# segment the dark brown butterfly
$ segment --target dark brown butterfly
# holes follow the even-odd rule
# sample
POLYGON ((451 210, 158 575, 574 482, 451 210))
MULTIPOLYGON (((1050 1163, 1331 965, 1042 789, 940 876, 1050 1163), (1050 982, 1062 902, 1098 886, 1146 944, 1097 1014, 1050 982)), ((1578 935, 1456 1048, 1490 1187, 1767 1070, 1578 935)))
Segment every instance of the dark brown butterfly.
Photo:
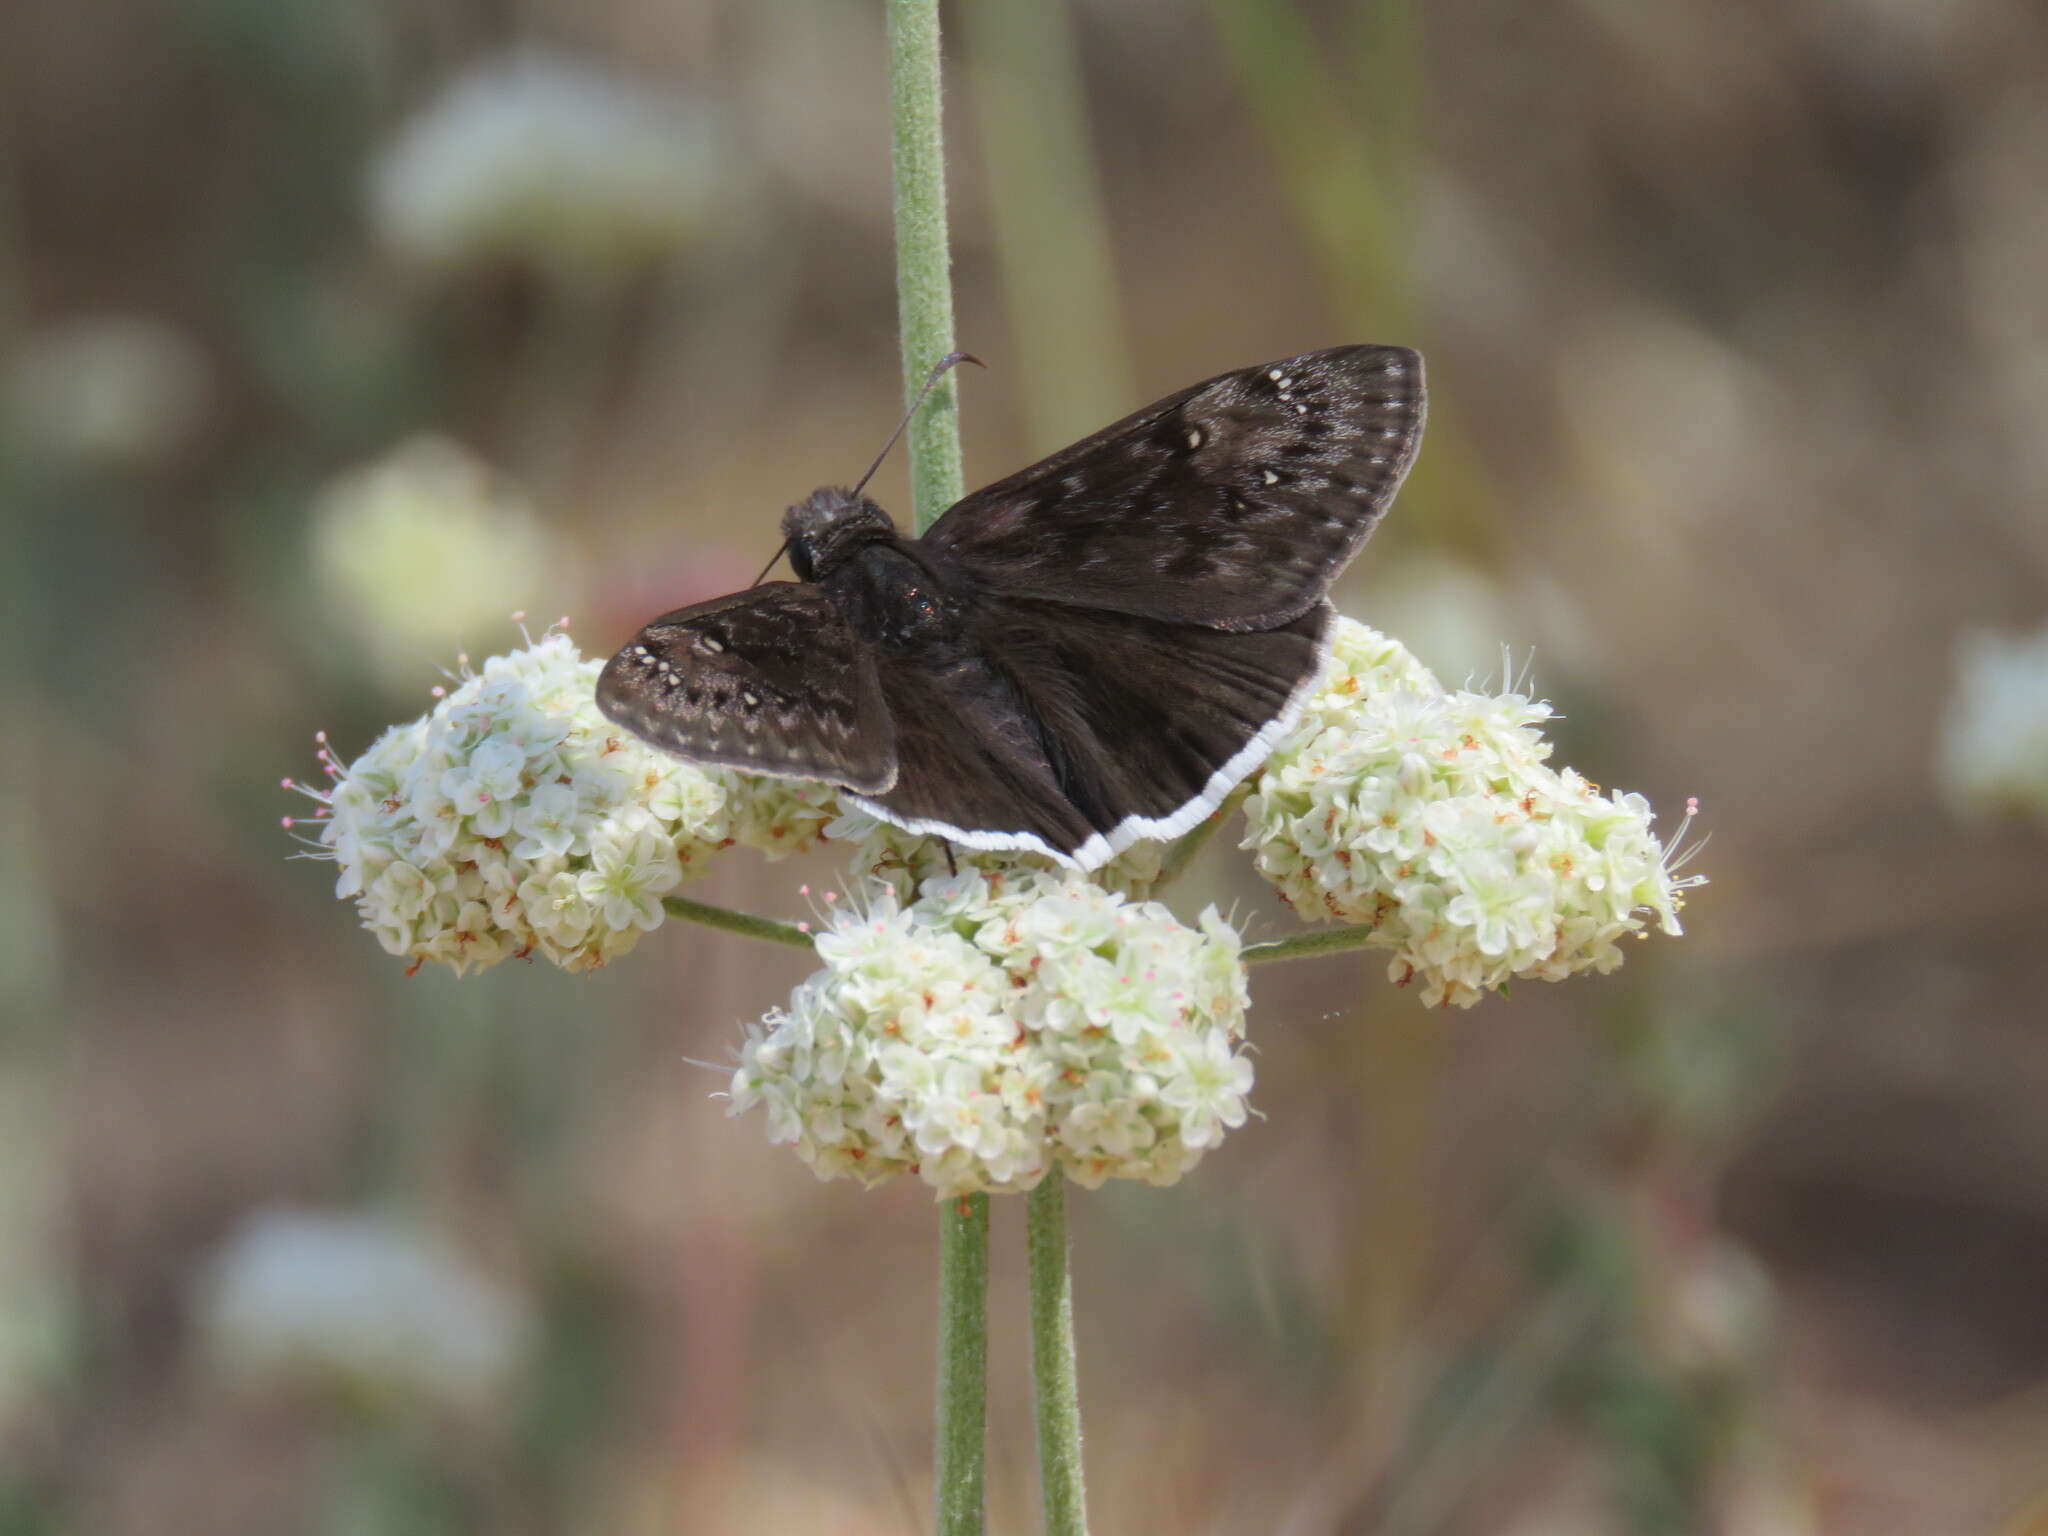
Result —
POLYGON ((782 525, 797 582, 772 582, 656 618, 607 664, 597 688, 602 712, 643 739, 690 761, 841 785, 855 803, 890 823, 977 849, 1030 849, 1085 871, 1141 840, 1174 837, 1204 820, 1290 729, 1317 671, 1332 616, 1323 595, 1387 509, 1420 444, 1425 404, 1422 359, 1406 348, 1360 344, 1235 371, 1186 388, 955 504, 920 538, 903 538, 886 512, 856 491, 823 488, 786 512, 782 525))

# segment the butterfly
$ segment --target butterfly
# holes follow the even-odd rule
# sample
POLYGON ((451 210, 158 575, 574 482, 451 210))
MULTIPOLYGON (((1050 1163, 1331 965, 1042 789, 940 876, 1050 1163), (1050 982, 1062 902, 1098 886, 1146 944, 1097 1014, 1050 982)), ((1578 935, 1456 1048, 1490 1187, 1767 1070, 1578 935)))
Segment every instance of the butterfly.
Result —
POLYGON ((786 512, 781 526, 797 582, 772 581, 652 619, 603 669, 596 698, 605 716, 650 744, 696 763, 836 784, 854 804, 892 825, 976 849, 1029 850, 1089 871, 1138 841, 1176 837, 1208 817, 1290 731, 1317 677, 1333 617, 1324 595, 1388 508, 1418 449, 1426 411, 1422 359, 1407 348, 1354 344, 1245 368, 1189 386, 958 502, 915 539, 857 489, 822 488, 786 512))

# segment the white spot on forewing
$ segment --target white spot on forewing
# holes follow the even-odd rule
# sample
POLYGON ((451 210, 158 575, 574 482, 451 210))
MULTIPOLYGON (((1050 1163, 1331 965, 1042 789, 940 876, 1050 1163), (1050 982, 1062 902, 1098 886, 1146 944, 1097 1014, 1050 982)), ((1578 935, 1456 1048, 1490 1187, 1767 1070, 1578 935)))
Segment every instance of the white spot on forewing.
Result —
POLYGON ((1269 468, 1262 471, 1264 482, 1268 485, 1274 485, 1279 483, 1280 476, 1269 468))
POLYGON ((745 705, 749 707, 756 707, 760 702, 759 697, 751 692, 742 691, 742 699, 745 705))
POLYGON ((705 650, 714 654, 722 653, 726 648, 715 636, 705 634, 699 638, 698 644, 705 650))
POLYGON ((1198 429, 1191 429, 1187 435, 1187 444, 1190 449, 1198 449, 1203 445, 1204 439, 1202 432, 1198 429))
POLYGON ((1279 368, 1274 368, 1269 371, 1268 377, 1272 380, 1283 385, 1287 382, 1286 377, 1283 370, 1279 368))

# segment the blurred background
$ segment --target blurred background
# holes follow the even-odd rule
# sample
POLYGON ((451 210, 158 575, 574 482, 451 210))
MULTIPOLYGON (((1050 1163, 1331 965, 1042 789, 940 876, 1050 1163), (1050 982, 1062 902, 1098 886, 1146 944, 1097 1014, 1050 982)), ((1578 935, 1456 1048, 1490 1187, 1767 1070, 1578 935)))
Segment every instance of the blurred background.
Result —
MULTIPOLYGON (((1434 404, 1421 468, 1338 596, 1455 681, 1526 661, 1561 712, 1559 758, 1711 830, 1685 938, 1644 944, 1621 973, 1433 1015, 1355 956, 1257 974, 1258 1118, 1176 1189, 1112 1189, 1073 1200, 1090 1487, 1100 1531, 1928 1536, 2048 1530, 2048 644, 2023 645, 2048 602, 2048 15, 2026 0, 1566 1, 984 0, 947 11, 960 341, 992 365, 963 380, 970 483, 984 481, 1197 377, 1343 340, 1406 341, 1428 353, 1434 404)), ((824 1185, 711 1096, 741 1028, 799 979, 801 958, 672 923, 602 973, 402 974, 278 827, 324 727, 345 759, 426 705, 444 667, 516 645, 515 609, 608 653, 650 614, 745 584, 789 501, 859 473, 898 415, 881 7, 871 0, 20 0, 0 14, 0 762, 0 1533, 897 1532, 927 1527, 935 1214, 926 1188, 824 1185)), ((996 1203, 992 1528, 1035 1528, 1018 1208, 996 1203)), ((733 855, 690 894, 792 916, 835 861, 733 855)), ((1233 902, 1257 937, 1289 921, 1220 839, 1174 902, 1233 902)), ((907 517, 900 455, 876 485, 907 517)))

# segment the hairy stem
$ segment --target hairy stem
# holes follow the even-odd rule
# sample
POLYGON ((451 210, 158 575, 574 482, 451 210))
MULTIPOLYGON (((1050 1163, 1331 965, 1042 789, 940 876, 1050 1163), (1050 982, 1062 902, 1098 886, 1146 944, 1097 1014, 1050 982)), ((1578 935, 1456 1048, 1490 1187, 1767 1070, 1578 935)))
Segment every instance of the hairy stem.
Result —
POLYGON ((986 1306, 988 1279, 989 1200, 986 1193, 946 1200, 942 1206, 936 1465, 937 1532, 942 1536, 979 1536, 984 1528, 984 1459, 988 1336, 986 1306))
POLYGON ((1056 1165, 1027 1199, 1027 1238, 1033 1363, 1044 1529, 1050 1536, 1086 1536, 1086 1516, 1069 1248, 1065 1216, 1064 1175, 1056 1165))
MULTIPOLYGON (((933 365, 955 349, 942 132, 942 83, 937 0, 887 0, 892 115, 896 248, 901 358, 906 404, 913 400, 933 365)), ((920 534, 963 493, 956 378, 949 373, 932 391, 910 426, 909 439, 915 527, 920 534)))
POLYGON ((798 948, 809 949, 813 947, 810 935, 795 925, 678 896, 664 898, 663 907, 673 916, 714 928, 798 948))
MULTIPOLYGON (((914 399, 931 367, 955 349, 942 132, 942 85, 938 0, 887 0, 901 365, 907 402, 914 399)), ((976 1536, 983 1530, 987 1337, 988 1197, 977 1194, 942 1205, 938 1406, 935 1457, 937 1529, 941 1536, 976 1536)), ((915 528, 920 533, 963 493, 955 378, 950 373, 930 393, 912 421, 909 438, 915 528)))
POLYGON ((1242 962, 1248 964, 1304 958, 1365 947, 1377 931, 1374 925, 1350 925, 1342 927, 1304 932, 1279 939, 1246 946, 1241 953, 1242 962))

